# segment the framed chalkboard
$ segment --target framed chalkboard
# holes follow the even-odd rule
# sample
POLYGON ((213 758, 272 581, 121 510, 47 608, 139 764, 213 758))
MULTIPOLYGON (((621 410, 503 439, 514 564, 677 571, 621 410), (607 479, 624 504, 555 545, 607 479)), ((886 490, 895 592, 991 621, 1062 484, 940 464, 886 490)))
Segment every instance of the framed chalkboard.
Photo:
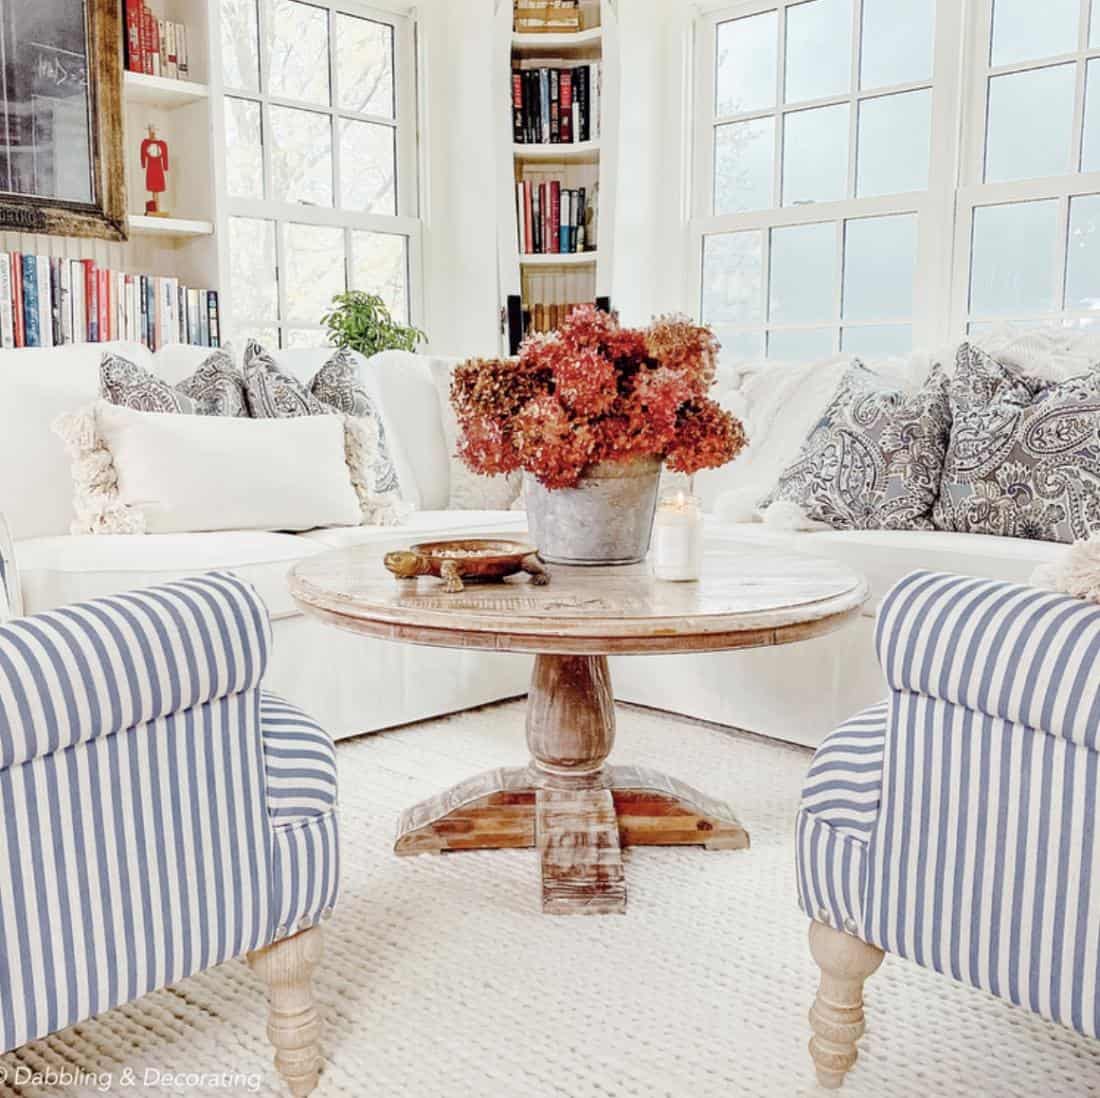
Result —
POLYGON ((120 0, 0 0, 0 229, 126 240, 125 172, 123 163, 120 0))

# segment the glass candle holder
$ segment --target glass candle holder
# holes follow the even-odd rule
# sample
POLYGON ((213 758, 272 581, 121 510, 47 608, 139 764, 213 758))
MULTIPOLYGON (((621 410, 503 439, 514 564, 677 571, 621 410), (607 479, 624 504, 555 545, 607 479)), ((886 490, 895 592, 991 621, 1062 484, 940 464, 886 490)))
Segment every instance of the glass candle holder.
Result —
POLYGON ((703 551, 703 520, 698 498, 680 491, 676 495, 663 498, 658 505, 654 521, 652 560, 655 578, 666 581, 681 582, 698 581, 701 574, 703 551))

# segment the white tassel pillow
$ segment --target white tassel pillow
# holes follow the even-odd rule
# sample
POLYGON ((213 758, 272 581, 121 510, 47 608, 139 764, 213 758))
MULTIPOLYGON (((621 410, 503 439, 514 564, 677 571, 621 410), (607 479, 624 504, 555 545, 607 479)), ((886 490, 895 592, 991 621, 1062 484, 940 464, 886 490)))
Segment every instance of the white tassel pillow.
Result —
POLYGON ((232 530, 301 531, 326 526, 352 526, 380 520, 369 487, 373 480, 369 467, 376 450, 360 422, 336 415, 260 420, 140 412, 102 402, 62 419, 55 425, 73 457, 75 519, 73 533, 169 533, 232 530))

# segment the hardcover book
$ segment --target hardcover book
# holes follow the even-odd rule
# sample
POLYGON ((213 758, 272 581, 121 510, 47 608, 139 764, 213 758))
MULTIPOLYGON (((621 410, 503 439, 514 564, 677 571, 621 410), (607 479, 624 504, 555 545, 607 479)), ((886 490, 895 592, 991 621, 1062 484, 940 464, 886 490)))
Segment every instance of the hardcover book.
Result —
POLYGON ((33 255, 22 255, 22 273, 24 340, 25 347, 41 347, 39 321, 37 266, 33 255))

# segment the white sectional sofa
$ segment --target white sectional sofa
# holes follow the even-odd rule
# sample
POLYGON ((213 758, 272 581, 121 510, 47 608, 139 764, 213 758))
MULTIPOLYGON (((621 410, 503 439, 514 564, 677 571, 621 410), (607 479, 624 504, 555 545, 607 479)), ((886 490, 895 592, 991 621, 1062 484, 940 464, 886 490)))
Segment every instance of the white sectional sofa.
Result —
MULTIPOLYGON (((49 427, 56 416, 96 399, 100 356, 110 346, 172 382, 188 375, 206 354, 201 348, 171 347, 155 355, 135 344, 90 344, 51 349, 0 352, 0 507, 12 529, 27 613, 216 568, 229 568, 255 584, 272 611, 276 640, 267 684, 312 714, 339 738, 438 715, 525 693, 530 666, 528 657, 416 648, 343 634, 303 616, 287 596, 285 573, 296 560, 338 546, 367 542, 382 551, 430 536, 524 530, 523 513, 449 510, 450 462, 437 393, 428 359, 394 351, 362 363, 366 385, 379 405, 405 497, 417 508, 405 527, 319 530, 300 535, 246 532, 127 536, 70 535, 71 493, 68 457, 49 427)), ((679 657, 617 658, 614 671, 618 698, 812 745, 844 718, 884 694, 871 641, 875 603, 902 574, 921 566, 1020 581, 1060 551, 1057 545, 957 534, 864 532, 797 532, 751 523, 729 523, 708 517, 708 553, 737 554, 753 546, 820 554, 844 560, 870 577, 874 598, 861 622, 833 636, 779 649, 679 657)), ((306 380, 326 359, 325 351, 293 351, 280 354, 282 364, 306 380)), ((710 501, 741 476, 740 461, 701 482, 710 501)))

